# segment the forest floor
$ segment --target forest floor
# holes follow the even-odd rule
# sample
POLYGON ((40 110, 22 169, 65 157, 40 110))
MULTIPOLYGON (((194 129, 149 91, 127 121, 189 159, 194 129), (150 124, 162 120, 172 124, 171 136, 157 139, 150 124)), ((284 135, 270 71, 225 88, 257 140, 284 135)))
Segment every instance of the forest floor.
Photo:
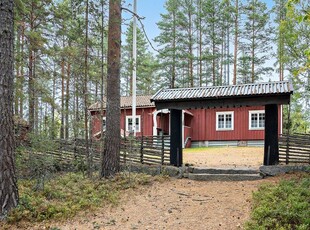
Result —
MULTIPOLYGON (((164 180, 154 180, 149 184, 140 186, 121 191, 119 203, 115 205, 103 205, 100 209, 82 211, 73 218, 60 221, 50 221, 38 223, 33 223, 17 224, 9 229, 47 229, 60 230, 115 229, 198 229, 242 229, 245 222, 249 219, 251 208, 251 202, 252 192, 257 190, 260 185, 267 181, 276 181, 276 178, 270 178, 262 180, 233 182, 213 181, 194 181, 186 179, 180 179, 171 178, 164 180)), ((249 147, 229 147, 221 148, 196 148, 184 150, 184 158, 182 162, 197 166, 218 167, 258 167, 261 163, 263 159, 263 148, 249 147)))
MULTIPOLYGON (((42 223, 36 226, 32 226, 31 229, 59 229, 64 230, 105 229, 205 229, 242 229, 245 221, 249 219, 251 208, 251 200, 252 192, 258 189, 259 185, 267 181, 275 181, 275 178, 253 181, 227 182, 214 181, 208 182, 193 181, 186 179, 176 179, 172 178, 163 182, 155 182, 150 185, 144 186, 134 189, 130 189, 121 195, 121 200, 118 205, 112 206, 104 207, 94 212, 84 212, 69 220, 55 223, 42 223)), ((263 157, 263 148, 249 147, 230 147, 226 148, 206 148, 188 149, 184 151, 184 163, 189 163, 198 166, 223 167, 232 167, 236 166, 249 167, 257 167, 261 164, 263 157)))

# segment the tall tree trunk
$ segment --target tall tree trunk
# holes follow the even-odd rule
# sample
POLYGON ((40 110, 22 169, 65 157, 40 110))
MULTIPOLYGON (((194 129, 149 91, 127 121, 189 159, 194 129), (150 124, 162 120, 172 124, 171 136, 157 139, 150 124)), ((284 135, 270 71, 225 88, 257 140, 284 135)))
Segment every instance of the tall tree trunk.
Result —
POLYGON ((255 8, 253 5, 253 11, 252 28, 252 33, 251 50, 251 83, 254 83, 256 79, 255 78, 255 29, 254 25, 255 21, 254 17, 255 13, 255 8))
POLYGON ((56 89, 56 76, 57 78, 56 71, 55 63, 54 61, 53 78, 53 82, 52 99, 52 106, 51 104, 52 117, 51 138, 54 139, 56 138, 56 132, 55 128, 56 130, 55 119, 55 105, 56 89))
POLYGON ((69 137, 69 107, 70 93, 69 88, 70 90, 70 81, 71 69, 71 65, 68 61, 67 66, 67 77, 66 88, 65 105, 65 139, 68 139, 69 137))
MULTIPOLYGON (((62 54, 61 61, 61 121, 60 134, 60 138, 63 139, 64 139, 64 129, 65 131, 64 117, 65 107, 64 109, 65 93, 65 61, 64 54, 62 54)), ((64 50, 65 46, 64 35, 63 37, 62 35, 62 47, 64 50)))
MULTIPOLYGON (((194 87, 193 67, 193 36, 192 32, 193 28, 192 18, 192 14, 191 10, 188 11, 189 25, 189 73, 190 83, 190 87, 194 87)), ((192 0, 191 2, 191 6, 193 4, 192 0)))
POLYGON ((13 19, 13 1, 9 0, 2 0, 0 3, 0 67, 0 111, 1 115, 0 124, 0 195, 0 219, 4 219, 9 211, 13 208, 17 206, 19 198, 18 192, 17 181, 15 173, 14 147, 15 143, 14 135, 13 114, 13 109, 14 77, 13 73, 14 69, 13 62, 14 42, 13 19))
POLYGON ((90 1, 86 0, 85 24, 85 51, 84 74, 84 84, 83 88, 84 102, 84 119, 85 139, 85 147, 87 159, 87 173, 88 177, 92 177, 92 161, 89 149, 89 139, 88 120, 88 90, 87 86, 88 82, 88 26, 89 2, 90 1))
POLYGON ((235 19, 234 23, 235 25, 234 42, 234 61, 233 78, 233 85, 236 85, 237 79, 237 69, 238 49, 238 32, 239 27, 238 23, 239 13, 239 5, 238 0, 235 0, 235 19))
POLYGON ((173 39, 172 44, 173 54, 172 69, 171 84, 171 88, 175 88, 176 71, 176 14, 177 13, 173 12, 173 39))
MULTIPOLYGON (((36 134, 38 134, 39 120, 39 114, 38 105, 39 101, 38 94, 36 92, 35 87, 33 92, 34 104, 34 130, 36 134)), ((34 56, 33 54, 33 79, 36 79, 36 64, 37 58, 36 60, 37 54, 36 52, 33 52, 34 56)))
POLYGON ((221 33, 221 51, 220 66, 220 70, 219 79, 218 81, 219 85, 222 85, 223 81, 223 76, 226 76, 226 73, 224 67, 225 69, 224 64, 225 49, 225 45, 226 46, 224 37, 225 35, 223 26, 222 24, 221 33))
POLYGON ((79 83, 79 79, 78 74, 75 74, 75 79, 74 77, 75 81, 75 117, 74 134, 74 138, 77 138, 79 134, 79 127, 80 123, 79 125, 80 120, 79 111, 79 89, 80 91, 79 83))
POLYGON ((25 33, 25 24, 23 21, 22 25, 21 40, 21 64, 22 62, 20 69, 20 94, 21 92, 19 103, 19 115, 22 119, 23 118, 23 114, 24 98, 24 94, 23 90, 25 78, 24 73, 24 51, 25 33))
POLYGON ((121 38, 121 0, 109 0, 109 22, 108 45, 108 65, 107 88, 107 104, 105 145, 104 147, 102 159, 101 177, 107 177, 114 176, 116 172, 118 172, 120 168, 120 114, 120 60, 121 38))
POLYGON ((203 33, 202 26, 202 19, 201 15, 202 9, 202 1, 200 0, 198 0, 199 12, 198 22, 199 24, 199 42, 199 86, 201 87, 203 83, 202 76, 202 59, 202 42, 203 44, 202 37, 203 33))
POLYGON ((22 62, 21 57, 21 23, 19 22, 17 22, 18 26, 17 25, 17 30, 16 47, 16 51, 17 57, 15 62, 16 72, 16 77, 15 92, 14 97, 15 95, 14 106, 14 114, 17 115, 18 115, 19 111, 19 98, 21 94, 20 89, 20 80, 21 76, 20 71, 20 67, 22 62))
MULTIPOLYGON (((35 109, 35 100, 34 77, 33 70, 34 56, 34 52, 31 47, 32 47, 30 43, 30 45, 28 59, 28 94, 29 108, 28 106, 29 112, 29 128, 31 133, 34 129, 35 109)), ((34 9, 34 2, 31 3, 30 22, 30 32, 32 32, 34 28, 34 17, 33 13, 34 9)))
POLYGON ((104 2, 105 1, 101 0, 101 17, 102 21, 101 34, 101 79, 100 96, 101 104, 100 102, 101 108, 100 112, 101 128, 101 142, 103 147, 104 142, 103 133, 104 129, 103 124, 103 116, 104 116, 103 112, 104 94, 106 91, 106 87, 105 89, 106 84, 105 79, 105 68, 104 70, 106 52, 105 51, 105 45, 104 26, 105 19, 104 16, 104 2))
MULTIPOLYGON (((215 38, 216 40, 215 31, 215 23, 213 20, 212 25, 212 32, 211 30, 212 36, 212 74, 213 86, 215 86, 217 85, 216 72, 216 58, 215 53, 216 45, 215 38)), ((212 18, 215 18, 215 10, 214 1, 212 7, 213 8, 212 13, 212 18)))

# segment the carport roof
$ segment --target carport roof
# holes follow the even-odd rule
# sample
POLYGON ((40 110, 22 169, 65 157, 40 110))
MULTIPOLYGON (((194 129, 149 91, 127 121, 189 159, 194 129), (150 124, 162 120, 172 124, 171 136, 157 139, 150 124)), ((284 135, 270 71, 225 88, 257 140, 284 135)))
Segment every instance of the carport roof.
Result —
POLYGON ((161 89, 151 98, 151 102, 155 102, 157 109, 161 109, 165 108, 174 109, 202 108, 219 107, 244 106, 275 104, 288 104, 290 100, 290 96, 293 92, 293 87, 290 81, 280 81, 276 82, 257 83, 237 85, 215 86, 187 88, 165 89, 161 89))

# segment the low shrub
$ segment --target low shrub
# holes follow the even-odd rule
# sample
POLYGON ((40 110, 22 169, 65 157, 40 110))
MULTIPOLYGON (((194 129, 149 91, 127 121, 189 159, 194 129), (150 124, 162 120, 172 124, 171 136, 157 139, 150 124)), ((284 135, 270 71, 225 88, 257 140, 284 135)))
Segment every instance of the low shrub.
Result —
POLYGON ((12 224, 16 223, 22 220, 26 222, 39 222, 45 220, 64 218, 72 217, 78 212, 82 210, 92 210, 105 204, 117 204, 119 199, 119 193, 124 190, 130 188, 134 188, 140 185, 150 184, 152 181, 157 180, 157 178, 142 174, 132 174, 130 178, 127 176, 121 173, 114 178, 109 180, 105 179, 101 180, 99 179, 93 180, 86 178, 80 173, 68 173, 64 174, 56 175, 46 183, 43 190, 34 190, 33 188, 36 183, 35 179, 27 179, 19 180, 18 184, 20 193, 20 199, 18 207, 10 212, 7 219, 7 223, 12 224))
POLYGON ((276 185, 268 183, 261 186, 258 191, 253 193, 253 207, 250 220, 245 225, 245 229, 253 230, 256 229, 294 229, 303 230, 310 229, 310 174, 301 174, 290 179, 282 180, 276 185))

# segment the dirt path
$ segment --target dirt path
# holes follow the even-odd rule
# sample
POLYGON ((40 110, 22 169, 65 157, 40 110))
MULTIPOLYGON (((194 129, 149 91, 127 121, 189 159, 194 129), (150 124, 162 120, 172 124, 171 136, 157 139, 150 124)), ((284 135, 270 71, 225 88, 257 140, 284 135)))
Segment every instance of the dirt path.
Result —
POLYGON ((54 224, 50 227, 57 227, 62 230, 69 229, 135 229, 226 229, 240 229, 249 216, 250 210, 250 202, 252 191, 257 189, 258 185, 263 181, 223 182, 204 182, 192 181, 185 179, 172 179, 161 183, 156 181, 153 185, 143 187, 137 191, 128 191, 120 205, 99 210, 95 213, 85 213, 65 223, 60 223, 54 224))

